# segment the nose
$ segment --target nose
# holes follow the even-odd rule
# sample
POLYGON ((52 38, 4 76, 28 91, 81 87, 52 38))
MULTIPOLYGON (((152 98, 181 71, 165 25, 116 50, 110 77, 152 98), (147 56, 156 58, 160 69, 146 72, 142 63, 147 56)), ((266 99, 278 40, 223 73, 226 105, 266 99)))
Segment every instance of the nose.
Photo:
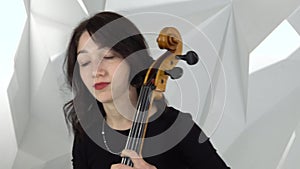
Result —
POLYGON ((101 76, 104 76, 106 72, 102 64, 100 63, 102 62, 95 62, 93 65, 93 69, 92 74, 93 78, 97 78, 101 76))

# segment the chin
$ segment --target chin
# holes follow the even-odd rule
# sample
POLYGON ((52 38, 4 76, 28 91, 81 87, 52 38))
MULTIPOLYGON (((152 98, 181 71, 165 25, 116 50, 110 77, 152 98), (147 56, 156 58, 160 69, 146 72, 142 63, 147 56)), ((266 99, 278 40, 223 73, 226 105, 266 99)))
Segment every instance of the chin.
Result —
POLYGON ((99 102, 104 103, 108 103, 113 101, 111 97, 110 97, 96 96, 96 98, 99 102))
POLYGON ((99 102, 103 103, 112 102, 112 97, 110 93, 104 92, 98 92, 94 90, 93 92, 92 90, 92 93, 93 97, 99 101, 99 102))

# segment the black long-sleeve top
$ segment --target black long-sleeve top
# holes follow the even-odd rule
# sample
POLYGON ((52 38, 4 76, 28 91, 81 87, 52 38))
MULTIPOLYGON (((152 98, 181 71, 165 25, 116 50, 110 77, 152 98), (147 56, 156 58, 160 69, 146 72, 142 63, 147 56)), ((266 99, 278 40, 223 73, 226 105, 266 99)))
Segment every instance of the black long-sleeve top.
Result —
MULTIPOLYGON (((224 162, 220 157, 209 140, 201 130, 193 121, 191 115, 187 113, 183 113, 171 107, 167 107, 162 113, 157 113, 150 117, 144 142, 142 151, 142 155, 145 161, 159 169, 226 169, 228 168, 224 162)), ((102 129, 102 125, 99 121, 100 124, 93 126, 91 130, 86 130, 85 134, 81 135, 75 135, 72 153, 73 157, 72 161, 74 169, 110 169, 111 165, 121 162, 121 157, 109 152, 103 142, 102 129)), ((111 150, 113 152, 119 152, 123 150, 125 146, 127 137, 129 130, 114 130, 105 124, 105 138, 107 141, 107 145, 111 150)))

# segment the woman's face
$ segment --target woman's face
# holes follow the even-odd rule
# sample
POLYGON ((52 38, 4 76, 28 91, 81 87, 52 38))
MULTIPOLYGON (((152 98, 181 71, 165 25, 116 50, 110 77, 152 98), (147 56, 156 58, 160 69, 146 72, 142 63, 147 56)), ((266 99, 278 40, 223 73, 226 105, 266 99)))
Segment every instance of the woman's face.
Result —
POLYGON ((85 85, 95 98, 102 103, 106 103, 111 102, 115 99, 122 97, 129 97, 128 91, 129 87, 129 77, 130 69, 128 64, 119 53, 113 51, 108 48, 104 47, 100 47, 93 41, 88 32, 85 31, 80 37, 77 52, 77 60, 79 65, 80 75, 85 85))

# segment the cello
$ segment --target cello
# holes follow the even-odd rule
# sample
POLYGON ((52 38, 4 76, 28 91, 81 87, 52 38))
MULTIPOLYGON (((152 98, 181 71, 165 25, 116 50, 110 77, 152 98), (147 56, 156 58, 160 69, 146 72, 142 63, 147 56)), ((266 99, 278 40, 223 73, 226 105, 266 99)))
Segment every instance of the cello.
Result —
MULTIPOLYGON (((156 60, 151 65, 148 69, 141 88, 140 94, 138 98, 136 109, 132 125, 126 142, 125 149, 132 150, 140 154, 142 153, 143 142, 146 134, 149 115, 149 111, 151 107, 154 100, 158 100, 162 98, 165 91, 168 78, 175 79, 180 78, 183 74, 183 69, 176 66, 179 60, 186 61, 189 65, 193 65, 197 63, 199 59, 198 55, 194 51, 190 51, 183 55, 182 54, 182 48, 183 48, 181 35, 177 29, 173 27, 166 27, 161 30, 157 40, 158 45, 160 49, 167 49, 167 51, 156 60)), ((133 163, 129 157, 122 157, 121 163, 129 166, 133 167, 133 163)))

